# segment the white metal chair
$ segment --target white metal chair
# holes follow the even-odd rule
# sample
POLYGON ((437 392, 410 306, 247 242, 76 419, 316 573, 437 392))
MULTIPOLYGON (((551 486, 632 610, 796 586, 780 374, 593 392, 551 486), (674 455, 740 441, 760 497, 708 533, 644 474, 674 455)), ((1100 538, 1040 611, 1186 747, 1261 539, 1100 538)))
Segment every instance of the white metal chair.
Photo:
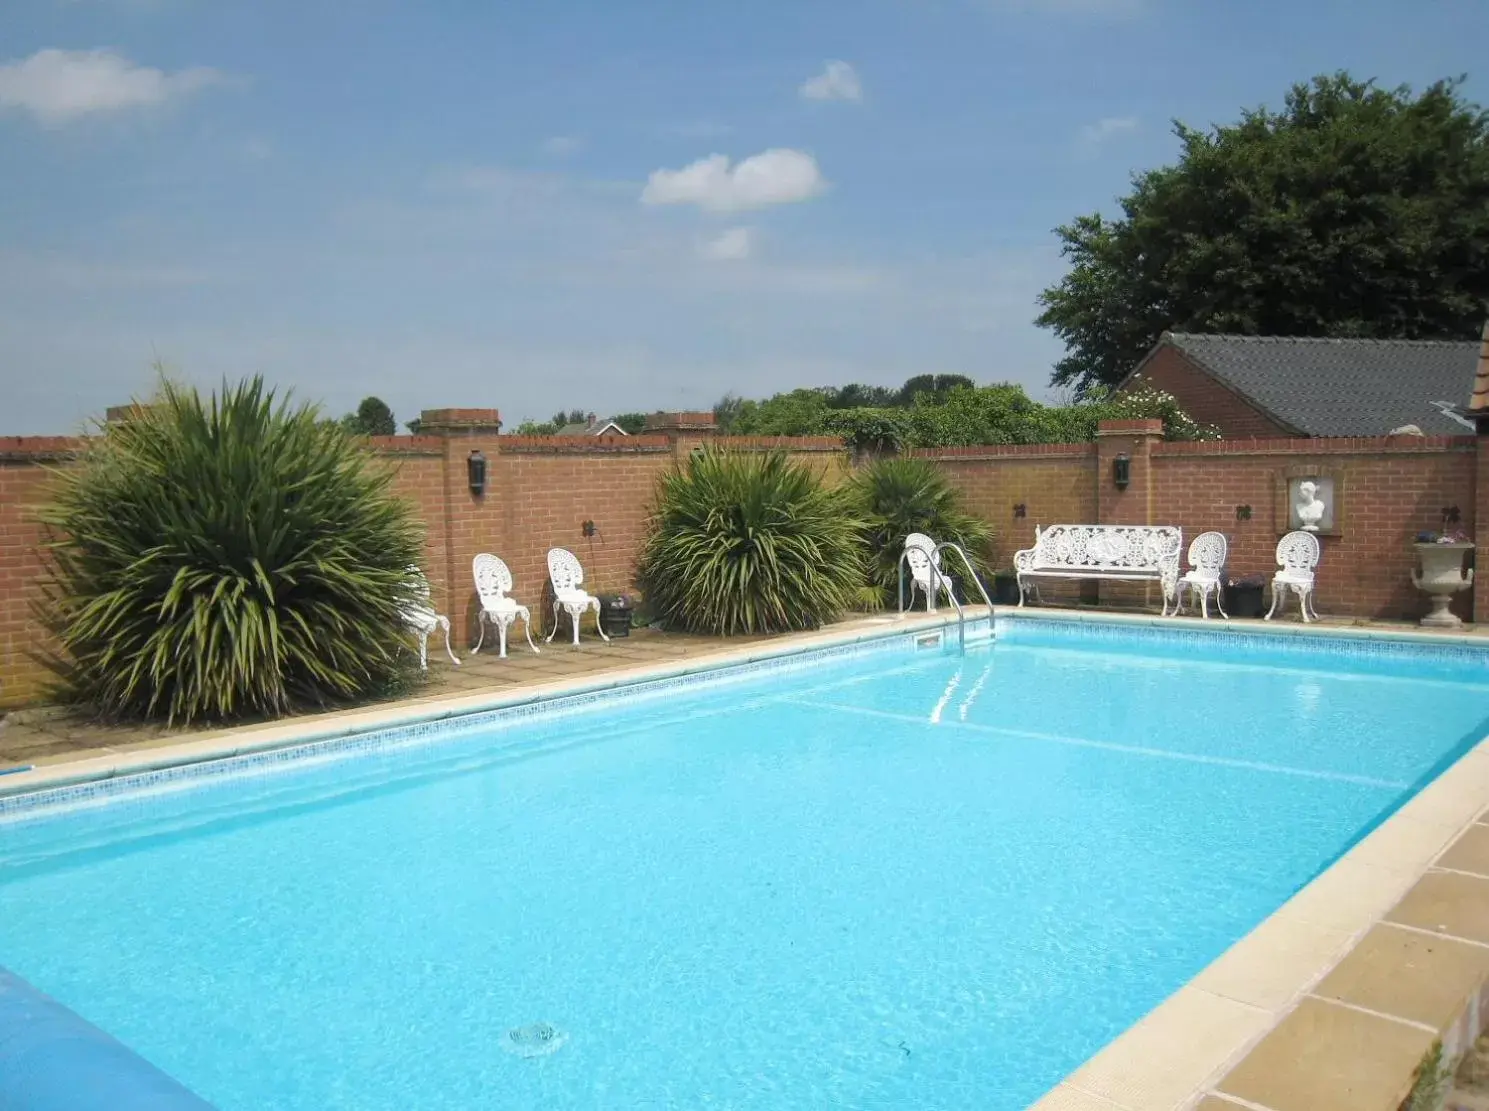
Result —
POLYGON ((481 606, 479 618, 480 632, 472 655, 478 652, 484 640, 485 628, 488 622, 496 626, 498 633, 500 658, 507 658, 507 634, 510 627, 519 616, 523 621, 527 641, 534 654, 539 652, 531 637, 529 609, 507 594, 512 588, 513 580, 509 567, 498 557, 489 553, 481 553, 474 558, 472 568, 475 585, 481 606))
POLYGON ((1221 581, 1228 553, 1228 542, 1222 533, 1212 531, 1199 534, 1191 543, 1188 554, 1191 569, 1183 574, 1177 582, 1177 594, 1176 613, 1182 609, 1187 589, 1199 593, 1202 617, 1208 619, 1208 602, 1213 592, 1221 617, 1228 617, 1223 608, 1221 581))
POLYGON ((587 609, 594 609, 597 632, 607 644, 609 639, 601 625, 599 599, 582 589, 584 575, 579 559, 566 549, 554 548, 547 553, 547 563, 554 594, 554 626, 545 642, 551 642, 558 629, 560 609, 569 613, 573 630, 573 645, 579 646, 579 618, 587 609))
POLYGON ((1320 546, 1317 538, 1312 532, 1294 531, 1287 534, 1279 541, 1276 551, 1276 561, 1279 567, 1273 578, 1272 605, 1264 619, 1270 620, 1281 604, 1286 592, 1290 591, 1298 597, 1302 619, 1305 623, 1318 618, 1314 604, 1315 569, 1320 559, 1320 546))
POLYGON ((400 614, 406 627, 420 638, 420 661, 421 669, 427 670, 427 642, 430 635, 437 629, 443 629, 447 653, 457 666, 461 663, 452 650, 450 641, 451 623, 447 616, 437 613, 432 604, 430 586, 422 570, 416 565, 409 565, 405 588, 405 597, 400 606, 400 614))
POLYGON ((950 580, 941 571, 941 556, 936 550, 936 542, 926 534, 912 533, 907 536, 904 543, 905 559, 911 573, 910 592, 907 609, 913 609, 914 596, 917 589, 925 596, 927 613, 935 611, 939 593, 945 592, 949 599, 951 592, 950 580), (932 590, 932 566, 936 569, 937 590, 932 590))

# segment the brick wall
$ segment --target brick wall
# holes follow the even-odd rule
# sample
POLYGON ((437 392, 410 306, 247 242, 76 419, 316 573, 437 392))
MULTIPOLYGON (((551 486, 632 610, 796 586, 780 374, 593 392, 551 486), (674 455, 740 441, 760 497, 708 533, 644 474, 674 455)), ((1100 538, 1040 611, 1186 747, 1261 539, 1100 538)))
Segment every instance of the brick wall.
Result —
POLYGON ((374 438, 373 448, 398 470, 396 488, 411 500, 429 528, 427 572, 436 604, 451 617, 455 642, 466 646, 476 639, 479 608, 470 573, 473 556, 484 551, 499 554, 512 570, 515 596, 532 609, 535 628, 547 628, 552 619, 545 553, 552 547, 566 547, 580 558, 591 593, 611 593, 630 589, 656 482, 666 469, 705 442, 736 451, 784 450, 832 482, 848 473, 847 456, 840 442, 831 438, 716 437, 698 414, 679 415, 691 419, 669 422, 673 414, 656 414, 660 433, 635 436, 524 437, 495 434, 495 411, 442 409, 431 415, 437 428, 454 413, 462 419, 440 436, 374 438), (482 496, 473 495, 467 485, 466 457, 478 449, 487 460, 487 486, 482 496), (584 522, 594 522, 593 535, 585 536, 584 522))
POLYGON ((1276 438, 1289 436, 1292 431, 1278 424, 1264 412, 1193 364, 1180 350, 1166 344, 1161 346, 1140 366, 1123 390, 1128 390, 1151 386, 1172 394, 1185 412, 1198 422, 1218 426, 1224 439, 1276 438))
MULTIPOLYGON (((917 450, 911 454, 936 462, 960 492, 966 509, 990 523, 993 529, 992 551, 995 569, 1011 569, 1013 552, 1032 544, 1035 526, 1097 520, 1096 444, 1083 443, 1070 445, 1001 445, 917 450)), ((1039 586, 1042 599, 1054 602, 1075 601, 1081 589, 1077 580, 1047 580, 1039 586)))
MULTIPOLYGON (((1323 535, 1318 599, 1321 613, 1375 617, 1418 617, 1427 603, 1409 583, 1414 533, 1438 527, 1442 507, 1456 505, 1469 536, 1483 519, 1489 545, 1489 508, 1478 510, 1479 491, 1489 500, 1489 436, 1312 440, 1253 439, 1197 444, 1163 444, 1152 421, 1107 422, 1096 444, 997 446, 917 451, 943 469, 964 497, 966 508, 992 524, 999 567, 1032 541, 1036 525, 1097 521, 1179 523, 1187 539, 1212 528, 1231 538, 1230 574, 1271 573, 1275 545, 1285 526, 1284 485, 1289 474, 1311 470, 1334 478, 1338 488, 1338 535, 1323 535), (1128 489, 1116 490, 1111 465, 1120 453, 1130 458, 1128 489), (1238 519, 1237 506, 1251 506, 1250 519, 1238 519)), ((629 588, 657 477, 704 441, 740 451, 786 450, 834 482, 850 473, 849 455, 831 438, 718 438, 698 421, 662 422, 657 433, 631 437, 499 437, 495 410, 442 410, 426 414, 425 435, 375 438, 371 449, 395 471, 394 484, 428 528, 426 568, 436 604, 451 615, 459 645, 472 642, 476 611, 469 564, 477 552, 494 551, 510 563, 517 596, 539 614, 546 584, 545 553, 552 546, 568 547, 579 556, 595 593, 629 588), (487 485, 479 497, 468 489, 466 460, 474 450, 487 458, 487 485), (584 521, 594 522, 594 536, 584 536, 584 521)), ((49 466, 62 466, 78 441, 46 438, 0 438, 0 706, 32 702, 41 695, 46 674, 30 656, 44 641, 30 610, 41 560, 34 508, 44 499, 49 466)), ((1103 602, 1140 602, 1152 590, 1108 584, 1099 590, 1103 602)), ((1083 589, 1074 581, 1044 585, 1047 600, 1071 600, 1083 589)), ((1474 608, 1468 591, 1453 603, 1465 619, 1474 608)))
MULTIPOLYGON (((1418 617, 1427 610, 1425 599, 1409 582, 1416 555, 1411 544, 1416 533, 1440 528, 1442 508, 1457 505, 1461 515, 1459 527, 1472 538, 1476 527, 1476 467, 1479 454, 1489 456, 1489 442, 1463 436, 1224 441, 1210 443, 1158 444, 1154 451, 1154 520, 1182 523, 1187 540, 1205 530, 1221 531, 1230 539, 1230 574, 1271 574, 1277 541, 1288 528, 1284 480, 1311 472, 1335 478, 1338 535, 1320 535, 1321 557, 1316 585, 1319 613, 1384 618, 1418 617), (1237 519, 1240 506, 1251 506, 1250 519, 1237 519)), ((1470 590, 1455 596, 1453 610, 1466 620, 1473 610, 1470 590)))
POLYGON ((48 674, 32 656, 47 646, 47 638, 33 614, 41 568, 41 529, 34 511, 45 501, 47 487, 52 478, 50 468, 65 465, 66 459, 80 444, 69 438, 37 437, 0 437, 0 706, 16 706, 41 699, 48 674))

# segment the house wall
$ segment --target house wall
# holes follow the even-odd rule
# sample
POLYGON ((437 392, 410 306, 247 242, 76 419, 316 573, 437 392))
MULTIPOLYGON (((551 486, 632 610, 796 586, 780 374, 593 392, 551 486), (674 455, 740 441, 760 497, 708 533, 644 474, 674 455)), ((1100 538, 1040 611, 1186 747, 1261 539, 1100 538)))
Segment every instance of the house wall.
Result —
MULTIPOLYGON (((1339 493, 1338 534, 1323 536, 1318 608, 1326 615, 1413 619, 1426 611, 1425 599, 1410 585, 1413 534, 1438 527, 1443 507, 1457 506, 1462 530, 1489 547, 1489 437, 1408 437, 1326 440, 1250 439, 1193 444, 1163 443, 1157 421, 1106 422, 1096 443, 978 447, 916 451, 940 467, 962 494, 967 508, 993 524, 997 566, 1009 566, 1014 551, 1031 543, 1037 526, 1059 523, 1172 523, 1182 526, 1187 540, 1210 528, 1227 534, 1231 544, 1230 575, 1271 574, 1276 541, 1285 529, 1284 485, 1289 474, 1304 471, 1334 477, 1339 493), (1120 453, 1130 459, 1131 483, 1117 491, 1111 465, 1120 453)), ((512 566, 518 597, 540 614, 546 550, 566 546, 579 555, 595 593, 629 588, 655 483, 664 471, 705 441, 744 451, 785 450, 836 483, 852 470, 848 454, 829 438, 717 438, 694 420, 633 437, 526 438, 498 435, 492 410, 444 410, 425 414, 428 435, 374 438, 370 448, 395 471, 394 484, 428 528, 425 566, 437 605, 451 616, 458 644, 473 641, 476 611, 469 564, 478 551, 495 551, 512 566), (467 456, 478 449, 487 459, 487 488, 479 497, 467 488, 467 456), (593 537, 582 535, 585 520, 596 524, 593 537)), ((35 517, 55 467, 64 467, 81 442, 56 438, 0 438, 0 706, 24 705, 43 697, 46 672, 34 656, 47 642, 33 610, 42 566, 41 533, 35 517)), ((1041 589, 1048 600, 1098 599, 1109 604, 1157 603, 1156 591, 1142 586, 1051 581, 1041 589)), ((1489 613, 1488 575, 1453 603, 1460 616, 1489 613)))
POLYGON ((1292 433, 1243 397, 1222 384, 1193 362, 1179 349, 1165 343, 1156 350, 1123 386, 1121 393, 1150 386, 1173 395, 1183 410, 1197 422, 1216 426, 1225 440, 1255 438, 1284 438, 1292 433))

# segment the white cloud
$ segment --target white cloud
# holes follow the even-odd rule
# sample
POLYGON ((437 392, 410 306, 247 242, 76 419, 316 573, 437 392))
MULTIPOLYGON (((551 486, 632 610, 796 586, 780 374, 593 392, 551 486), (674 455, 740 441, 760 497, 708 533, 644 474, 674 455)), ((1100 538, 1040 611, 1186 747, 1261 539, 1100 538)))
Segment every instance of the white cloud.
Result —
POLYGON ((1079 134, 1081 144, 1089 148, 1094 148, 1119 135, 1136 129, 1139 121, 1134 117, 1108 117, 1083 127, 1079 134))
POLYGON ((717 154, 696 161, 678 170, 658 169, 651 174, 640 196, 644 204, 692 204, 709 211, 724 212, 748 210, 807 200, 825 191, 827 183, 811 154, 791 149, 777 148, 746 158, 731 166, 727 155, 717 154))
POLYGON ((559 135, 545 139, 541 145, 542 151, 546 154, 557 157, 565 157, 577 153, 583 146, 583 140, 576 136, 559 135))
POLYGON ((707 259, 721 261, 741 260, 749 257, 753 249, 753 231, 747 227, 735 227, 729 229, 700 246, 700 254, 707 259))
POLYGON ((862 86, 858 74, 849 63, 837 60, 826 61, 823 73, 809 79, 800 86, 799 92, 802 97, 813 100, 842 100, 856 102, 862 100, 862 86))
POLYGON ((0 65, 0 108, 31 112, 44 126, 60 126, 91 114, 153 108, 221 81, 221 74, 209 68, 195 67, 173 73, 138 65, 112 50, 72 51, 45 48, 27 58, 0 65))

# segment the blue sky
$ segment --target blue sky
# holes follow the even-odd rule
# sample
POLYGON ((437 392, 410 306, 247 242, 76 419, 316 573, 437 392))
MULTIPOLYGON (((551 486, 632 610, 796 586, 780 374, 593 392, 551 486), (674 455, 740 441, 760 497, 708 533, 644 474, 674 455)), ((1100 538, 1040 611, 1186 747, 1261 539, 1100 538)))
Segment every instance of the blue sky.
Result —
POLYGON ((728 390, 758 397, 788 387, 856 381, 897 384, 915 372, 961 372, 983 381, 1017 380, 1042 395, 1059 344, 1033 325, 1036 294, 1063 273, 1051 228, 1085 211, 1110 208, 1133 172, 1173 157, 1169 121, 1231 121, 1242 106, 1277 102, 1291 81, 1341 68, 1394 85, 1469 73, 1469 95, 1489 101, 1479 61, 1489 30, 1484 0, 1258 0, 1242 5, 1173 0, 756 0, 750 5, 649 0, 493 4, 475 0, 3 0, 0 28, 0 434, 63 432, 151 387, 153 359, 199 384, 255 372, 341 412, 375 392, 404 419, 429 406, 498 406, 509 424, 569 407, 609 411, 706 407, 728 390))

